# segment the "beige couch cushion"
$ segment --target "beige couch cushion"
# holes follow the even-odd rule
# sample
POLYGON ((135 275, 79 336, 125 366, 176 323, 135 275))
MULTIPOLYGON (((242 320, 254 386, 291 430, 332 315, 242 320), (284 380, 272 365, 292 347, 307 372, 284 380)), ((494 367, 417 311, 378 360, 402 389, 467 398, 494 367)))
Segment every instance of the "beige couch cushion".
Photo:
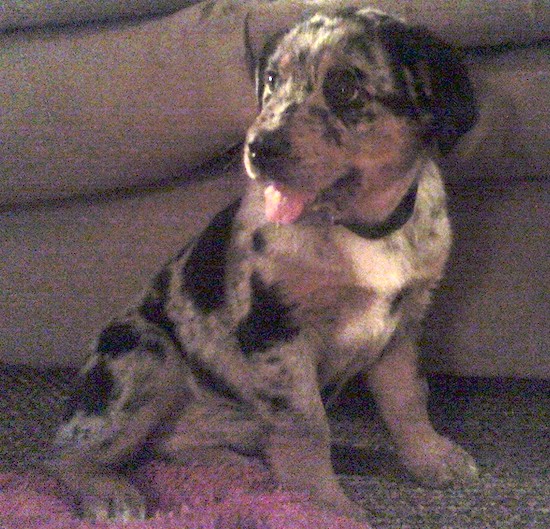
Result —
MULTIPOLYGON (((2 162, 2 178, 0 184, 0 205, 90 193, 98 190, 146 185, 182 176, 189 168, 240 140, 256 109, 253 86, 245 59, 245 19, 248 13, 248 32, 252 54, 257 56, 267 36, 300 17, 305 7, 319 6, 319 2, 280 2, 234 2, 205 10, 202 4, 166 16, 131 24, 97 26, 91 25, 59 31, 18 32, 0 36, 0 108, 0 158, 2 162)), ((413 22, 424 23, 455 44, 472 44, 533 39, 548 31, 537 3, 508 0, 496 2, 434 2, 426 0, 363 2, 351 0, 346 2, 328 2, 332 5, 374 5, 403 14, 413 22)), ((529 76, 532 72, 526 62, 517 69, 502 70, 488 89, 498 94, 511 86, 521 88, 522 109, 528 117, 541 103, 531 95, 540 91, 537 78, 529 76)), ((526 117, 521 113, 510 117, 513 127, 526 117)), ((494 75, 494 68, 486 73, 479 64, 481 79, 494 75)), ((513 91, 514 102, 521 103, 513 91)))
POLYGON ((185 186, 116 199, 95 202, 79 201, 61 208, 12 212, 0 215, 0 232, 2 239, 0 252, 0 360, 45 365, 54 363, 80 365, 97 331, 135 299, 155 272, 207 223, 209 219, 242 189, 239 168, 220 179, 219 173, 204 175, 209 179, 185 186))
POLYGON ((550 71, 549 50, 547 46, 541 45, 498 53, 483 54, 471 52, 468 57, 469 74, 473 82, 480 109, 480 118, 474 129, 464 139, 460 145, 445 161, 449 181, 457 183, 467 178, 509 181, 536 178, 547 178, 550 165, 550 71))
POLYGON ((0 84, 9 104, 2 102, 2 123, 0 127, 0 157, 2 165, 2 182, 0 186, 0 204, 11 204, 91 193, 98 190, 147 185, 181 176, 186 169, 221 151, 241 139, 243 131, 255 113, 254 89, 243 58, 242 15, 200 22, 200 11, 190 9, 170 17, 150 20, 130 26, 89 27, 67 32, 16 34, 0 39, 0 84))
POLYGON ((18 28, 40 27, 50 25, 72 24, 93 21, 115 20, 123 18, 136 17, 170 12, 198 1, 174 0, 34 0, 2 0, 0 7, 0 30, 12 30, 18 28))
POLYGON ((455 242, 448 273, 438 294, 433 312, 434 317, 429 319, 425 338, 427 349, 431 351, 429 366, 448 372, 480 376, 513 376, 550 378, 550 299, 548 287, 550 283, 549 253, 550 213, 550 180, 506 184, 474 183, 451 191, 452 218, 455 229, 455 242))
MULTIPOLYGON (((469 44, 484 45, 506 42, 528 42, 548 36, 548 29, 550 25, 550 14, 543 1, 531 0, 502 0, 491 2, 481 0, 466 2, 453 2, 437 0, 370 0, 364 4, 397 14, 414 22, 439 28, 449 34, 450 38, 469 44)), ((0 31, 13 28, 40 27, 46 25, 80 23, 92 21, 115 20, 161 13, 170 13, 193 4, 208 4, 206 10, 211 9, 211 3, 198 0, 103 0, 99 3, 95 0, 3 0, 0 9, 0 31)), ((254 4, 270 14, 281 9, 281 5, 294 4, 311 9, 321 4, 346 5, 361 3, 353 0, 344 1, 336 0, 325 2, 317 0, 290 2, 279 1, 280 6, 274 6, 273 2, 257 0, 239 0, 241 4, 254 4)), ((221 6, 237 2, 223 0, 218 2, 221 6)))

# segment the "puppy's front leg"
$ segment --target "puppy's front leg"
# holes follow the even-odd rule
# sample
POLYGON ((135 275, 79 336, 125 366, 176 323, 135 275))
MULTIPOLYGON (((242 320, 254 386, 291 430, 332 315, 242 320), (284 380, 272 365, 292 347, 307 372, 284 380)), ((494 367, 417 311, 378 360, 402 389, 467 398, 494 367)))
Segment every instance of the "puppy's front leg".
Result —
MULTIPOLYGON (((288 371, 292 373, 291 386, 284 396, 273 400, 272 410, 269 414, 270 427, 264 447, 264 453, 271 470, 279 483, 294 490, 309 491, 313 500, 322 507, 341 514, 363 520, 366 514, 346 496, 333 470, 330 452, 330 432, 328 422, 320 395, 314 365, 296 365, 288 371)), ((296 364, 304 361, 299 359, 296 364)))
POLYGON ((417 367, 417 347, 409 337, 402 337, 392 344, 382 358, 368 373, 367 380, 374 394, 384 420, 396 444, 401 460, 409 472, 422 484, 432 487, 444 487, 456 482, 473 481, 478 475, 477 467, 472 457, 458 445, 437 433, 430 422, 427 409, 428 390, 426 380, 419 375, 417 367))

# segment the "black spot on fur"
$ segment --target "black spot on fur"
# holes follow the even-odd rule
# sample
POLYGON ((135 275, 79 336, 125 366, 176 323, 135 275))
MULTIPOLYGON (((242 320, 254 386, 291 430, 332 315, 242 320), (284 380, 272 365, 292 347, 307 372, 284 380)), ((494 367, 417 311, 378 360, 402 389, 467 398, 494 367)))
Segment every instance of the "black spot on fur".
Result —
POLYGON ((274 356, 268 356, 263 359, 264 363, 271 365, 280 364, 282 361, 281 357, 276 355, 272 355, 274 356))
POLYGON ((156 291, 165 299, 170 286, 171 278, 171 272, 169 268, 164 268, 154 279, 152 283, 152 288, 156 291))
MULTIPOLYGON (((138 310, 141 317, 161 329, 170 340, 172 345, 184 356, 184 349, 179 339, 175 322, 171 319, 167 312, 166 307, 169 298, 172 273, 169 268, 165 268, 156 276, 151 285, 151 289, 147 294, 138 310)), ((161 359, 165 358, 166 354, 164 343, 159 336, 156 340, 148 340, 144 345, 151 353, 161 359)))
POLYGON ((239 324, 236 331, 237 338, 242 352, 247 356, 267 350, 278 343, 290 341, 299 333, 299 329, 292 320, 291 313, 291 307, 285 305, 281 300, 275 288, 266 286, 256 272, 251 275, 251 304, 249 313, 239 324))
POLYGON ((264 252, 266 246, 266 242, 265 238, 260 230, 256 230, 253 235, 252 238, 252 246, 254 251, 258 253, 263 253, 263 250, 264 252))
POLYGON ((412 290, 410 287, 405 287, 395 296, 391 302, 390 307, 390 314, 392 315, 396 313, 404 300, 407 297, 411 294, 412 290))
POLYGON ((326 140, 338 146, 342 146, 342 141, 341 134, 337 127, 331 122, 331 117, 330 113, 327 109, 320 107, 316 106, 312 106, 309 111, 311 115, 320 119, 324 127, 322 135, 326 140))
POLYGON ((287 397, 281 396, 275 396, 269 395, 263 391, 258 394, 258 398, 264 402, 268 403, 270 407, 272 412, 284 412, 288 411, 292 409, 291 401, 287 397))
POLYGON ((337 200, 340 198, 355 196, 358 190, 361 186, 361 172, 353 166, 344 176, 335 181, 335 183, 329 188, 320 193, 320 199, 327 201, 337 200))
MULTIPOLYGON (((166 356, 166 352, 164 340, 161 336, 147 336, 143 344, 145 350, 152 355, 157 358, 163 360, 166 356)), ((171 336, 173 342, 176 340, 171 336)))
POLYGON ((326 25, 326 21, 322 18, 318 18, 314 20, 309 20, 306 22, 307 26, 307 29, 310 30, 316 31, 321 29, 325 27, 326 25))
POLYGON ((139 344, 140 338, 140 334, 134 326, 128 323, 116 323, 107 327, 100 335, 97 348, 97 353, 104 354, 114 357, 128 352, 135 348, 139 344))
POLYGON ((350 38, 345 46, 345 52, 348 53, 352 52, 359 53, 371 64, 375 64, 375 56, 373 48, 375 44, 373 28, 365 24, 365 31, 361 35, 350 38))
POLYGON ((297 56, 298 64, 300 68, 304 68, 308 61, 311 55, 311 54, 310 50, 304 49, 300 49, 297 56))
POLYGON ((196 307, 205 314, 209 313, 223 305, 225 298, 225 273, 226 257, 231 238, 231 230, 234 217, 238 209, 240 201, 237 201, 214 217, 211 223, 196 241, 194 247, 185 264, 182 271, 182 289, 190 295, 196 307))
POLYGON ((214 0, 209 0, 211 1, 204 2, 202 7, 201 10, 200 18, 200 22, 202 22, 210 18, 214 9, 216 5, 216 1, 214 0))
POLYGON ((127 402, 123 405, 122 410, 129 413, 137 413, 141 409, 146 406, 151 404, 151 403, 154 398, 154 394, 147 392, 135 397, 127 402))
POLYGON ((321 393, 321 398, 323 402, 323 404, 327 405, 327 402, 331 400, 338 390, 339 386, 337 383, 332 383, 322 388, 321 393))
POLYGON ((239 401, 241 400, 237 392, 227 384, 227 382, 220 376, 213 372, 205 366, 200 364, 196 358, 187 357, 187 361, 190 368, 198 383, 202 386, 212 391, 225 398, 232 400, 239 401))
POLYGON ((68 403, 63 420, 67 420, 78 411, 81 411, 88 415, 100 415, 104 413, 110 402, 116 399, 115 382, 113 376, 104 364, 100 362, 87 373, 80 378, 68 403))
POLYGON ((172 273, 169 268, 165 268, 154 279, 151 290, 146 295, 142 304, 139 308, 140 315, 148 321, 162 328, 171 336, 174 334, 175 325, 166 312, 166 304, 168 300, 172 273))

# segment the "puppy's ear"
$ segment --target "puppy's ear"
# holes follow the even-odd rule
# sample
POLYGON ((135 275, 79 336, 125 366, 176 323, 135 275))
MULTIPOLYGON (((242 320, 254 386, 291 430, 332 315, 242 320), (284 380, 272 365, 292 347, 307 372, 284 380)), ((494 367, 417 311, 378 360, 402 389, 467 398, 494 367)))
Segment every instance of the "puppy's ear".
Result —
POLYGON ((470 130, 477 120, 477 109, 473 91, 466 69, 455 50, 427 30, 408 26, 398 21, 385 19, 380 26, 381 35, 388 49, 399 67, 403 67, 410 74, 404 76, 410 93, 414 94, 416 103, 420 106, 419 111, 428 117, 430 131, 437 143, 442 154, 447 154, 463 134, 470 130))

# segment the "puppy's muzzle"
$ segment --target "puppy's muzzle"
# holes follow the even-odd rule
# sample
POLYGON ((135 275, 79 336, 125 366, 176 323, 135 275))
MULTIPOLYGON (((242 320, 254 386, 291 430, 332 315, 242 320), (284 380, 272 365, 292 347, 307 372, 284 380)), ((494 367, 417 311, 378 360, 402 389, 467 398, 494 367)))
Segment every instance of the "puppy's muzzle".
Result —
POLYGON ((269 131, 262 131, 253 135, 247 143, 247 155, 250 166, 254 168, 257 176, 262 176, 266 178, 273 179, 278 172, 277 170, 288 157, 291 151, 291 146, 284 131, 280 129, 269 131))

